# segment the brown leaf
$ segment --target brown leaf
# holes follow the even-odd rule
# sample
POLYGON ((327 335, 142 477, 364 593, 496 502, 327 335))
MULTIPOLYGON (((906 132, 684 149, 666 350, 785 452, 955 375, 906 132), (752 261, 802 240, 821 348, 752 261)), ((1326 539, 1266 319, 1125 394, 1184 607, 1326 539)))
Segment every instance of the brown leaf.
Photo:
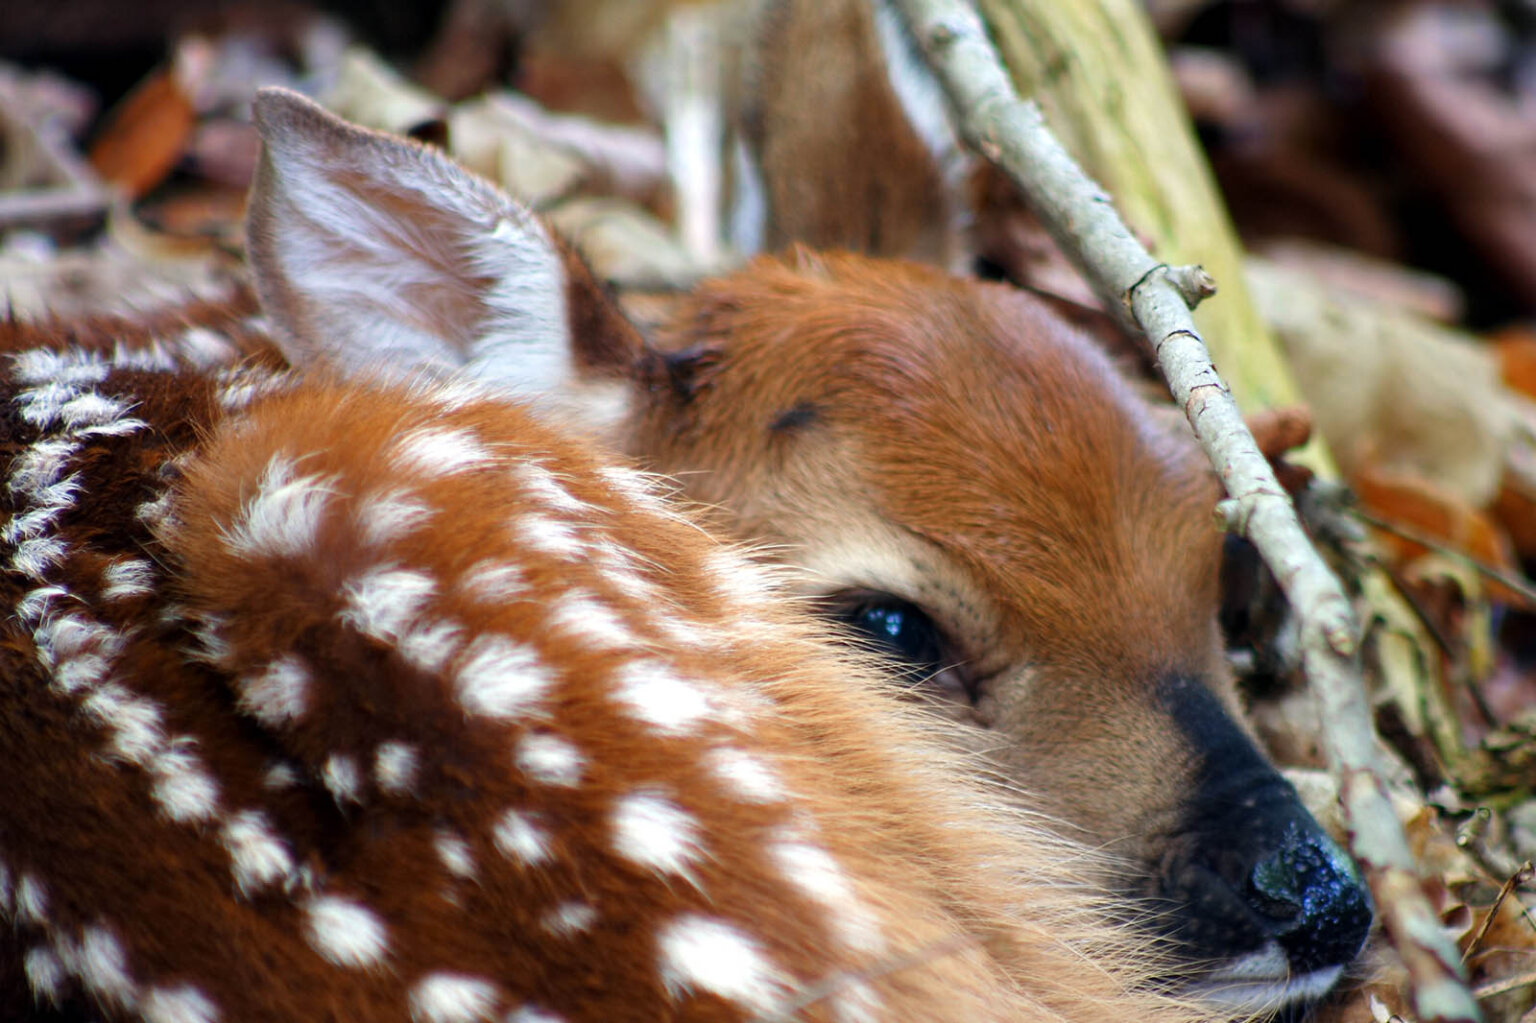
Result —
POLYGON ((185 148, 195 126, 195 110, 170 69, 164 67, 154 72, 116 106, 89 149, 88 160, 102 178, 119 186, 132 198, 138 198, 160 183, 175 166, 185 148))
MULTIPOLYGON (((1453 494, 1421 478, 1376 467, 1367 461, 1357 465, 1350 481, 1364 509, 1374 517, 1430 539, 1479 562, 1505 572, 1518 573, 1518 568, 1509 539, 1490 516, 1472 507, 1453 494)), ((1377 529, 1378 541, 1396 564, 1406 564, 1429 552, 1426 547, 1400 534, 1377 529)), ((1507 601, 1520 599, 1500 586, 1498 596, 1507 601)))
POLYGON ((1499 364, 1502 378, 1506 385, 1530 397, 1536 397, 1536 329, 1524 326, 1506 328, 1490 336, 1499 364))
POLYGON ((1312 424, 1310 411, 1304 406, 1287 406, 1259 410, 1246 416, 1245 421, 1261 451, 1267 459, 1273 460, 1290 450, 1304 445, 1311 436, 1312 424))

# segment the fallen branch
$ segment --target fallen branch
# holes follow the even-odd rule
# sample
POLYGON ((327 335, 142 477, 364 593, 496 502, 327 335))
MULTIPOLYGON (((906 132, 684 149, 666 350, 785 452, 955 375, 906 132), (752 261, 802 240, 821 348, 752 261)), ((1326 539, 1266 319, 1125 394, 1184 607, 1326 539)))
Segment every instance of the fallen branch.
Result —
POLYGON ((1441 928, 1419 884, 1413 859, 1376 767, 1372 727, 1357 665, 1358 626, 1342 586, 1318 555, 1300 526, 1292 503, 1254 443, 1229 392, 1216 373, 1189 310, 1215 287, 1199 267, 1170 267, 1152 258, 1121 221, 1106 193, 1086 176, 1049 130, 1038 107, 1018 97, 975 11, 962 0, 894 0, 948 97, 965 141, 1007 174, 1065 252, 1074 260, 1109 308, 1123 310, 1150 339, 1169 384, 1231 496, 1218 507, 1228 527, 1254 543, 1277 578, 1301 624, 1304 669, 1320 702, 1325 745, 1338 785, 1351 851, 1365 872, 1386 931, 1406 966, 1415 1011, 1422 1021, 1480 1020, 1480 1011, 1467 988, 1455 946, 1441 928))

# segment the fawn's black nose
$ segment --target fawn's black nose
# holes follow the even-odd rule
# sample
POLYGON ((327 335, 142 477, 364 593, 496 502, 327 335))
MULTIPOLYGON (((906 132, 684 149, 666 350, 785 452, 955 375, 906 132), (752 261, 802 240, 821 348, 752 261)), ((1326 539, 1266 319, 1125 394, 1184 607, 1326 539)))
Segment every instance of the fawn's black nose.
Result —
POLYGON ((1302 1003, 1323 994, 1362 948, 1373 918, 1370 897, 1349 858, 1304 807, 1294 789, 1264 758, 1210 690, 1194 681, 1176 677, 1160 685, 1161 700, 1190 745, 1196 784, 1183 809, 1181 825, 1164 859, 1154 898, 1166 909, 1158 924, 1187 957, 1206 965, 1195 992, 1248 1011, 1302 1003))
POLYGON ((1359 950, 1372 921, 1371 901, 1344 852, 1308 816, 1286 832, 1278 848, 1260 859, 1250 872, 1246 895, 1249 906, 1273 925, 1271 932, 1284 950, 1292 970, 1299 974, 1349 962, 1359 950))

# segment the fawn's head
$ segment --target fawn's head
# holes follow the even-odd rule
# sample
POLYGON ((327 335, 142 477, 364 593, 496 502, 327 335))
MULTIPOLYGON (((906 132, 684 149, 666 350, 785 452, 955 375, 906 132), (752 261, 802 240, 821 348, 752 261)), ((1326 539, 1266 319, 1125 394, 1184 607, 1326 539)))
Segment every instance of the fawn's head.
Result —
POLYGON ((1370 921, 1369 901, 1348 862, 1257 749, 1242 723, 1215 620, 1219 535, 1209 521, 1217 488, 1187 435, 1158 423, 1096 348, 1028 295, 910 265, 802 252, 760 261, 678 299, 647 340, 632 330, 571 251, 526 212, 429 151, 348 127, 308 107, 268 105, 262 124, 269 145, 253 199, 251 255, 263 301, 295 363, 325 357, 347 370, 442 368, 521 394, 560 395, 568 414, 677 479, 735 530, 804 569, 802 591, 886 654, 915 697, 974 726, 971 739, 1016 781, 1025 798, 1122 858, 1131 914, 1167 936, 1205 972, 1194 990, 1245 1012, 1325 992, 1358 949, 1370 921))

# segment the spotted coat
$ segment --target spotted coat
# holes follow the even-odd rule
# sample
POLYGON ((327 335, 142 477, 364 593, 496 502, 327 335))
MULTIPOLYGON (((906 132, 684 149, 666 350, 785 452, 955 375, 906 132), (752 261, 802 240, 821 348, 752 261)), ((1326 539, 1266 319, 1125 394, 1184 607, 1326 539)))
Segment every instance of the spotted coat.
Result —
POLYGON ((1075 878, 1086 854, 993 810, 897 701, 870 697, 880 683, 778 596, 776 580, 741 553, 713 542, 638 472, 572 443, 511 405, 462 384, 397 385, 298 378, 270 368, 260 338, 230 341, 235 368, 199 365, 205 339, 97 343, 15 349, 4 366, 4 633, 0 690, 0 1016, 186 1023, 287 1020, 547 1023, 623 1019, 1194 1019, 1191 1010, 1128 989, 1137 968, 1075 878), (1041 864, 1024 878, 1001 864, 1041 864))

